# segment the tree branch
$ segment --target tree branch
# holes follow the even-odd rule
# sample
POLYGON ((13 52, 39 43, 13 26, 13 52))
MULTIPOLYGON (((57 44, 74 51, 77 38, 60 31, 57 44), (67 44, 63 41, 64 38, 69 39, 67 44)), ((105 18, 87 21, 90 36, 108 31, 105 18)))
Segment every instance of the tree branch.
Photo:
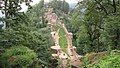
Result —
POLYGON ((97 4, 99 4, 102 9, 106 14, 107 16, 108 14, 108 13, 105 7, 101 4, 100 3, 99 1, 95 0, 97 4))
POLYGON ((116 5, 115 0, 113 0, 113 5, 112 5, 114 8, 114 14, 116 11, 116 5))

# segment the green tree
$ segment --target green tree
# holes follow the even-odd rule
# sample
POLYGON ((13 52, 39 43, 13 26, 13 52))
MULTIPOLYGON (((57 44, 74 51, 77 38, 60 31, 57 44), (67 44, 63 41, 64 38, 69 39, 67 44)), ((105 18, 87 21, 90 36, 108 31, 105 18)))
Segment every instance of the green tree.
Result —
POLYGON ((37 28, 42 28, 47 26, 45 25, 47 25, 45 20, 44 19, 44 14, 46 9, 45 8, 44 4, 44 0, 41 0, 38 4, 34 5, 33 8, 28 11, 27 12, 27 16, 28 16, 32 23, 30 23, 31 26, 35 26, 37 28))
POLYGON ((73 24, 73 28, 76 30, 74 30, 76 34, 77 39, 76 37, 76 39, 79 52, 87 53, 93 51, 97 52, 101 50, 99 50, 99 46, 101 46, 101 45, 99 41, 100 33, 100 27, 98 26, 101 26, 101 20, 102 16, 101 15, 96 9, 96 3, 95 3, 92 1, 88 1, 78 4, 77 8, 74 10, 71 17, 72 17, 71 19, 73 24))
POLYGON ((6 14, 5 15, 6 18, 13 17, 17 11, 18 12, 20 9, 21 11, 21 7, 20 4, 24 3, 28 6, 30 7, 30 2, 32 2, 32 0, 1 0, 0 3, 0 8, 1 6, 0 10, 4 11, 2 12, 6 14), (5 6, 2 6, 3 5, 5 6))
POLYGON ((110 15, 112 16, 107 16, 109 17, 105 19, 104 24, 104 30, 101 36, 101 41, 105 44, 103 45, 107 45, 110 51, 111 50, 116 49, 120 49, 120 42, 119 44, 120 40, 120 34, 119 36, 120 32, 120 25, 119 20, 120 16, 114 15, 110 15))
POLYGON ((31 9, 26 13, 30 20, 30 22, 29 23, 32 28, 35 28, 34 33, 35 31, 34 36, 36 38, 34 38, 36 42, 32 41, 34 42, 29 42, 31 43, 35 42, 34 43, 31 48, 33 48, 38 54, 38 58, 40 59, 44 66, 42 67, 50 66, 51 65, 50 60, 51 62, 51 53, 52 55, 50 48, 51 44, 52 46, 53 44, 50 37, 51 35, 50 34, 50 30, 48 26, 47 28, 47 22, 44 18, 44 15, 46 8, 44 5, 44 0, 41 0, 39 3, 32 7, 34 8, 31 9))
MULTIPOLYGON (((3 29, 0 33, 0 49, 2 50, 1 53, 4 53, 5 50, 9 48, 14 46, 18 46, 21 47, 20 45, 26 46, 27 47, 33 50, 37 53, 38 57, 38 59, 39 60, 33 61, 38 63, 38 67, 42 67, 40 66, 43 65, 45 67, 49 65, 50 58, 49 60, 50 57, 51 59, 50 54, 51 56, 49 49, 50 51, 50 46, 52 45, 51 42, 49 32, 49 28, 46 28, 45 26, 47 25, 45 25, 41 27, 41 23, 39 28, 38 26, 35 21, 34 21, 35 19, 39 21, 37 23, 41 22, 41 20, 43 20, 38 17, 34 18, 34 20, 32 18, 33 17, 31 14, 31 18, 29 17, 27 17, 29 16, 25 14, 27 13, 19 12, 16 10, 17 11, 13 12, 15 14, 11 16, 11 14, 9 17, 9 15, 4 19, 7 25, 9 25, 9 27, 7 27, 4 31, 3 29), (45 27, 45 28, 41 28, 43 27, 45 27)), ((42 16, 43 12, 44 11, 40 10, 42 11, 38 10, 35 15, 40 14, 40 18, 42 16)), ((30 65, 32 65, 36 66, 37 65, 33 63, 30 65)), ((3 62, 1 61, 0 61, 1 64, 3 62)), ((33 9, 34 11, 34 6, 33 9)), ((22 2, 24 2, 23 0, 22 2)), ((19 3, 18 1, 17 3, 19 3)), ((42 9, 41 7, 40 9, 42 9)))
POLYGON ((67 13, 69 12, 69 5, 66 1, 65 3, 65 0, 62 1, 58 0, 54 0, 50 2, 49 5, 51 7, 55 10, 58 10, 62 12, 67 13))
POLYGON ((120 30, 118 21, 119 15, 118 16, 119 12, 119 9, 120 7, 118 3, 120 2, 118 1, 113 0, 109 1, 111 0, 106 1, 102 0, 98 1, 100 0, 85 0, 80 3, 78 3, 78 4, 74 10, 70 13, 72 25, 72 29, 73 33, 75 33, 76 34, 74 38, 75 39, 76 39, 79 52, 86 53, 94 51, 95 52, 104 51, 112 48, 113 49, 119 49, 120 40, 119 39, 119 35, 118 35, 120 30), (117 25, 119 26, 116 26, 117 25))

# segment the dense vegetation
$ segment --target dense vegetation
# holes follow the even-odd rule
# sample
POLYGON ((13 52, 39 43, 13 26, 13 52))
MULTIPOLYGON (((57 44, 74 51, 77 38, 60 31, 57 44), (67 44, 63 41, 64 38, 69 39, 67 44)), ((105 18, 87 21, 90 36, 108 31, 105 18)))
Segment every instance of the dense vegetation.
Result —
MULTIPOLYGON (((81 2, 77 3, 77 4, 74 9, 70 10, 69 5, 65 0, 62 1, 58 0, 54 0, 44 5, 44 0, 42 0, 37 4, 31 7, 29 3, 32 1, 30 0, 0 0, 0 8, 1 12, 6 16, 0 18, 0 22, 2 22, 6 23, 6 28, 1 28, 3 25, 0 24, 0 68, 57 68, 58 64, 56 63, 59 62, 55 59, 53 59, 51 55, 53 51, 51 50, 50 46, 54 45, 53 44, 53 43, 50 36, 50 29, 47 25, 47 21, 44 18, 44 13, 45 13, 47 9, 47 4, 49 8, 50 7, 54 8, 54 12, 58 15, 60 19, 64 21, 69 31, 73 32, 73 43, 77 48, 77 53, 84 56, 82 60, 83 60, 84 64, 83 63, 83 68, 120 68, 120 1, 118 0, 84 0, 81 2), (27 13, 21 12, 18 11, 21 10, 21 5, 20 7, 19 3, 23 3, 24 1, 28 7, 29 7, 27 13), (4 4, 4 6, 1 5, 4 4)), ((66 44, 62 44, 66 41, 60 41, 61 45, 65 45, 66 44)))

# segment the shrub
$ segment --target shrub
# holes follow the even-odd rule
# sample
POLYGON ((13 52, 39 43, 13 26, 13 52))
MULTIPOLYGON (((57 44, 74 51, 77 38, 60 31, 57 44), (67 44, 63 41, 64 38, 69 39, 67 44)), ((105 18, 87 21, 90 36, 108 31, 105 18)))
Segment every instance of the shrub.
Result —
POLYGON ((84 68, 120 68, 120 51, 119 50, 114 50, 110 52, 109 54, 107 52, 91 53, 92 54, 86 55, 86 57, 84 58, 83 62, 84 61, 84 65, 83 66, 84 68), (92 60, 93 60, 93 61, 92 60), (92 62, 91 61, 92 61, 92 62))
POLYGON ((32 64, 33 60, 35 60, 37 57, 36 53, 32 50, 31 50, 28 48, 24 46, 14 46, 8 49, 6 49, 6 50, 2 55, 0 59, 0 61, 4 64, 2 65, 6 68, 11 67, 13 68, 14 67, 20 68, 19 67, 21 68, 22 67, 27 67, 31 62, 32 64))
POLYGON ((102 59, 99 64, 98 63, 99 68, 120 68, 120 53, 113 51, 112 51, 110 55, 102 59))

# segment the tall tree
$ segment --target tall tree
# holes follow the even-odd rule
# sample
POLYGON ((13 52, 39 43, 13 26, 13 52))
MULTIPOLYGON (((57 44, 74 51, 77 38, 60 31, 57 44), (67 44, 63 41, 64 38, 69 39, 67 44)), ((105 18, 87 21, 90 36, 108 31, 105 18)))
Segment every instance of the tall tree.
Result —
POLYGON ((78 28, 75 32, 77 37, 76 39, 79 52, 86 53, 95 51, 93 52, 96 52, 108 50, 108 48, 117 49, 119 49, 120 45, 118 42, 120 41, 119 38, 119 27, 115 25, 119 25, 118 21, 117 23, 119 17, 119 7, 118 3, 119 3, 118 1, 110 0, 106 1, 102 0, 85 0, 83 1, 77 5, 74 11, 73 11, 71 15, 71 19, 73 24, 72 25, 73 27, 71 28, 78 28), (108 32, 111 30, 115 31, 112 33, 108 32), (116 20, 116 21, 111 20, 113 19, 116 20), (113 6, 114 4, 115 6, 113 6), (114 7, 116 6, 116 8, 114 7), (113 22, 117 22, 115 23, 113 22), (113 18, 110 18, 111 17, 113 18), (108 21, 109 20, 111 21, 108 21), (110 27, 111 26, 113 27, 110 27), (113 47, 110 47, 111 46, 113 47))
POLYGON ((41 28, 46 27, 46 21, 44 19, 44 13, 46 9, 45 10, 44 0, 41 0, 39 3, 34 6, 33 7, 33 8, 28 11, 27 10, 27 15, 30 19, 31 21, 30 25, 35 26, 38 28, 41 28))
MULTIPOLYGON (((29 11, 33 10, 37 13, 34 13, 35 15, 40 14, 40 16, 38 17, 33 18, 33 19, 27 16, 29 16, 33 17, 33 16, 29 14, 30 15, 26 15, 26 13, 20 12, 15 8, 13 9, 17 11, 13 12, 12 11, 12 9, 11 11, 9 7, 7 10, 6 10, 8 15, 6 15, 5 20, 6 23, 9 27, 4 30, 0 31, 0 55, 4 55, 4 51, 5 51, 11 47, 19 46, 19 47, 23 46, 27 47, 31 49, 35 52, 36 52, 38 56, 36 60, 34 61, 32 62, 34 63, 29 63, 30 66, 34 68, 36 67, 34 66, 41 67, 41 63, 42 64, 44 68, 45 67, 49 65, 50 64, 49 62, 51 57, 50 56, 50 50, 49 52, 50 45, 52 45, 49 36, 50 38, 49 32, 49 28, 45 28, 39 27, 38 29, 38 25, 36 23, 42 22, 40 21, 43 19, 39 18, 42 16, 43 12, 44 11, 39 10, 35 11, 33 6, 33 9, 29 10, 29 11), (12 14, 8 14, 10 13, 7 11, 10 11, 11 12, 13 13, 12 14), (37 20, 38 20, 38 22, 34 21, 37 20), (33 25, 34 24, 36 25, 33 25), (48 44, 49 43, 51 44, 48 44)), ((11 2, 15 1, 16 3, 16 0, 9 0, 7 1, 13 1, 11 2)), ((4 63, 1 61, 0 59, 0 63, 4 63)), ((37 9, 42 9, 40 5, 40 8, 37 9)), ((9 6, 9 2, 7 3, 9 6)), ((28 58, 30 57, 28 54, 27 56, 29 56, 28 58)), ((7 61, 6 59, 3 61, 7 61)), ((20 60, 18 62, 22 60, 20 58, 20 60)), ((23 0, 20 1, 24 2, 23 0)), ((43 2, 39 2, 42 3, 43 5, 43 2)), ((25 60, 29 60, 30 59, 27 59, 25 60)), ((13 5, 12 8, 14 7, 13 5)), ((18 1, 17 3, 19 3, 18 1)), ((39 7, 38 5, 37 7, 39 7)))

